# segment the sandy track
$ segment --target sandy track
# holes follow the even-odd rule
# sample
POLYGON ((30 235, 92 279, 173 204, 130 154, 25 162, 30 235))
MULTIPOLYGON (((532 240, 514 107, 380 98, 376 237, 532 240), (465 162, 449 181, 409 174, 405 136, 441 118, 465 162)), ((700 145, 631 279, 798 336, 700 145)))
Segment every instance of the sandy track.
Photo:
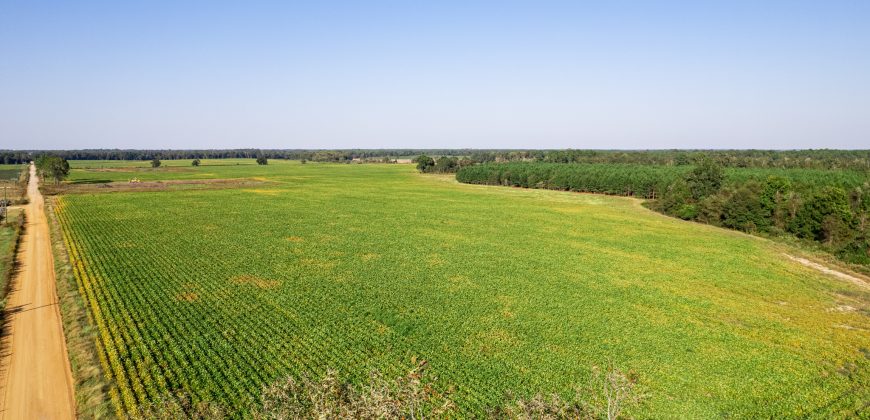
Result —
POLYGON ((793 256, 788 254, 783 254, 788 258, 805 266, 816 269, 821 272, 850 282, 861 288, 870 290, 870 284, 858 277, 835 270, 818 263, 816 263, 807 259, 793 256))
POLYGON ((62 326, 55 286, 55 276, 49 231, 45 214, 43 197, 39 191, 35 169, 32 165, 28 194, 31 203, 24 207, 27 215, 27 225, 17 258, 19 264, 6 307, 6 326, 8 335, 3 340, 0 384, 3 396, 2 417, 6 419, 75 419, 74 389, 62 326))

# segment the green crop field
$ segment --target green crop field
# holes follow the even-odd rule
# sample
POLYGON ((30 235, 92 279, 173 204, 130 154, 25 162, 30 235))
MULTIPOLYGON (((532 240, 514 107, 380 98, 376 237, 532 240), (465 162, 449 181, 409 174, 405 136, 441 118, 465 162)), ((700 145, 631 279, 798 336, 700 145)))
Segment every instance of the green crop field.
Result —
POLYGON ((786 246, 718 228, 673 219, 642 208, 638 199, 460 184, 450 177, 417 174, 412 165, 338 165, 272 161, 264 167, 245 161, 190 168, 189 161, 165 162, 166 168, 119 169, 117 163, 74 163, 69 182, 225 178, 255 178, 273 181, 255 188, 62 195, 56 205, 79 286, 98 330, 100 358, 113 385, 110 394, 120 413, 177 391, 229 405, 239 417, 258 399, 263 386, 284 375, 338 369, 343 376, 359 382, 374 368, 391 375, 405 370, 414 357, 427 360, 441 387, 455 387, 453 397, 464 415, 480 414, 505 402, 508 391, 524 397, 539 392, 569 395, 575 385, 585 383, 593 366, 613 365, 636 374, 647 399, 629 415, 658 418, 843 416, 855 413, 867 399, 870 359, 870 313, 867 292, 787 260, 786 246))
POLYGON ((11 164, 0 164, 0 182, 17 181, 21 172, 23 165, 11 164))
POLYGON ((163 160, 160 168, 152 168, 149 161, 70 161, 71 172, 68 181, 73 184, 80 183, 100 183, 129 181, 134 178, 144 181, 213 179, 218 178, 242 178, 262 176, 275 173, 275 166, 289 165, 291 161, 281 160, 271 160, 268 168, 256 164, 255 159, 202 159, 200 168, 191 166, 191 160, 163 160))

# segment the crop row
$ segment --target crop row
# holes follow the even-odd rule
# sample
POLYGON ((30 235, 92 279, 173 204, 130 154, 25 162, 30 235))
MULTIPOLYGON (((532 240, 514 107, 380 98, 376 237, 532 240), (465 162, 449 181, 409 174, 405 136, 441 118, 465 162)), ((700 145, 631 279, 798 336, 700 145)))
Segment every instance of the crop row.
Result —
MULTIPOLYGON (((193 275, 178 267, 196 260, 189 249, 169 248, 131 237, 129 231, 143 228, 134 224, 147 222, 128 218, 121 223, 93 223, 113 216, 93 207, 67 206, 62 198, 56 207, 80 292, 86 302, 99 338, 97 345, 105 374, 113 385, 109 393, 119 415, 135 412, 139 406, 181 392, 197 400, 219 401, 238 410, 240 415, 258 399, 262 387, 282 375, 324 371, 327 367, 356 371, 360 367, 396 373, 402 365, 402 360, 369 360, 367 351, 409 346, 399 336, 378 334, 371 320, 338 310, 325 294, 310 294, 301 303, 297 294, 291 302, 281 294, 237 281, 226 274, 232 269, 218 260, 202 261, 193 275)), ((467 382, 462 386, 464 399, 478 406, 494 403, 479 394, 467 382)), ((451 376, 464 377, 462 371, 451 376)))

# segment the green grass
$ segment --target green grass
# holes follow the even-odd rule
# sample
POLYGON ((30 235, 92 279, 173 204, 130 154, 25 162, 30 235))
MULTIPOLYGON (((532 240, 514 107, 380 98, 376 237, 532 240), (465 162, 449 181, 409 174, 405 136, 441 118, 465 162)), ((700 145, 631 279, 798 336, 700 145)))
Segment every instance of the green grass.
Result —
POLYGON ((0 164, 0 182, 17 181, 21 172, 23 165, 13 164, 0 164))
POLYGON ((100 334, 101 356, 113 381, 112 398, 123 411, 174 390, 232 405, 241 415, 244 405, 257 400, 262 386, 283 375, 336 368, 355 381, 365 377, 370 368, 398 374, 414 356, 428 360, 441 385, 456 386, 455 400, 467 415, 505 402, 505 394, 570 393, 572 386, 585 381, 592 366, 609 364, 636 372, 649 398, 634 414, 643 417, 771 417, 851 414, 867 396, 870 317, 867 293, 786 260, 782 245, 713 227, 676 220, 648 211, 629 198, 458 184, 449 177, 416 174, 412 165, 328 165, 271 161, 269 166, 212 166, 183 171, 101 172, 73 171, 72 182, 133 173, 141 179, 262 177, 275 182, 259 188, 135 193, 72 194, 62 197, 58 207, 75 273, 100 334))
MULTIPOLYGON (((11 255, 13 251, 13 242, 15 238, 15 230, 12 224, 7 224, 4 217, 3 221, 0 225, 0 274, 5 273, 11 263, 11 255)), ((9 212, 13 219, 17 218, 17 213, 9 212)))

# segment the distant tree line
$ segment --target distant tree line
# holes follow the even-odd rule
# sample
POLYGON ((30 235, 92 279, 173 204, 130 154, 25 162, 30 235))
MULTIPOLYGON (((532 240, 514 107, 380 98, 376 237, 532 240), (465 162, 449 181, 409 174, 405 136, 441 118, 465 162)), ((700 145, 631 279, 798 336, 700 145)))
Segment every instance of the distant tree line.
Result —
POLYGON ((704 159, 711 159, 723 167, 734 168, 785 168, 870 170, 870 150, 786 150, 782 151, 768 150, 648 150, 630 151, 608 150, 568 150, 476 151, 466 156, 477 162, 505 162, 526 161, 556 163, 592 163, 682 166, 694 165, 704 159))
POLYGON ((435 156, 466 156, 476 151, 469 149, 365 149, 329 150, 277 149, 223 149, 201 150, 148 150, 104 149, 86 149, 82 150, 0 150, 0 163, 11 164, 26 163, 42 155, 52 155, 62 157, 68 160, 132 160, 149 161, 155 158, 164 160, 181 159, 214 159, 243 158, 256 159, 261 156, 267 159, 287 159, 326 162, 348 163, 356 159, 370 159, 389 157, 411 157, 426 153, 435 156))
POLYGON ((459 182, 634 196, 652 199, 648 206, 658 211, 681 218, 749 232, 776 235, 791 235, 814 242, 845 261, 860 264, 870 264, 870 234, 868 230, 868 215, 870 211, 870 178, 865 171, 841 170, 755 168, 726 168, 713 158, 702 158, 691 166, 634 165, 616 164, 576 164, 528 162, 490 163, 465 167, 457 172, 459 182))
POLYGON ((597 193, 655 198, 673 182, 691 169, 690 167, 675 167, 646 165, 586 164, 581 165, 531 162, 527 163, 513 162, 511 163, 488 163, 464 168, 457 173, 457 180, 464 183, 483 184, 597 193))
POLYGON ((0 151, 0 163, 12 164, 28 162, 41 155, 51 154, 70 160, 122 160, 187 159, 256 158, 261 155, 269 159, 289 159, 322 162, 349 163, 354 160, 370 160, 374 158, 416 156, 421 155, 465 158, 476 163, 529 161, 551 163, 593 163, 680 166, 694 165, 702 159, 708 158, 727 168, 785 168, 870 170, 870 150, 736 150, 656 150, 636 151, 614 150, 536 150, 474 149, 356 149, 334 150, 271 149, 193 150, 147 150, 88 149, 84 150, 30 151, 0 151))

